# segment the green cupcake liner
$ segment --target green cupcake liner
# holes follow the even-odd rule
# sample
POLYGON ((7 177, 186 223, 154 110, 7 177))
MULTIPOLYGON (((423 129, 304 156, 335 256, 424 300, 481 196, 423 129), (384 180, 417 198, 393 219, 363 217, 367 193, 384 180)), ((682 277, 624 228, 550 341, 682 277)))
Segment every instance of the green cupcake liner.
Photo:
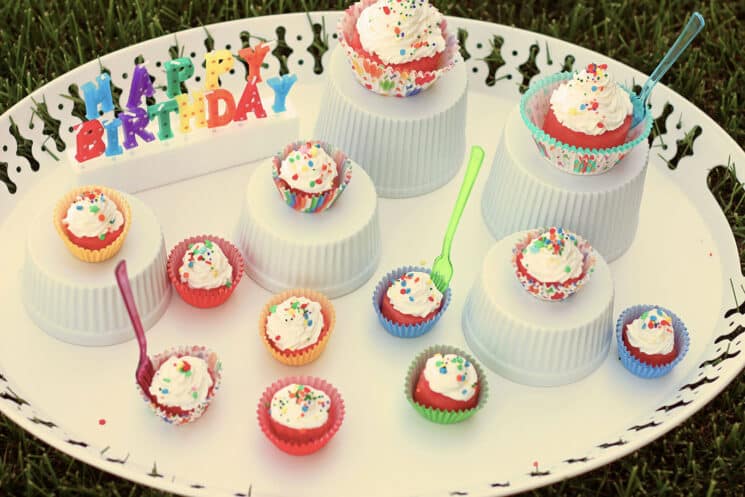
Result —
POLYGON ((415 357, 408 370, 405 380, 404 393, 411 406, 423 417, 432 422, 440 424, 454 424, 464 421, 472 416, 484 406, 488 398, 488 384, 486 378, 485 371, 471 355, 455 347, 447 345, 432 345, 415 357), (479 400, 477 406, 468 410, 448 411, 427 407, 416 402, 412 396, 419 377, 428 359, 436 353, 447 354, 457 354, 472 363, 478 374, 479 388, 479 400))

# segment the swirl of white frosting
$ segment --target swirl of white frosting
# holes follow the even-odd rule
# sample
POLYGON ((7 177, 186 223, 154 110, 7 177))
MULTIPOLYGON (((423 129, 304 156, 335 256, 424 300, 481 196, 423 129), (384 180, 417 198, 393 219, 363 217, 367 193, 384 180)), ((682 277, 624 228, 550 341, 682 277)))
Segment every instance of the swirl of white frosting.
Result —
POLYGON ((266 325, 266 332, 268 337, 279 350, 298 350, 309 346, 317 342, 324 327, 324 320, 320 303, 311 300, 304 297, 291 297, 278 304, 271 306, 266 325))
POLYGON ((440 307, 443 295, 435 286, 428 273, 416 271, 411 271, 394 280, 386 293, 394 309, 406 315, 418 317, 425 317, 440 307))
POLYGON ((182 259, 182 264, 179 269, 180 281, 188 284, 189 288, 203 289, 207 290, 225 286, 230 287, 232 283, 232 266, 218 244, 209 240, 190 244, 182 259))
POLYGON ((69 207, 63 222, 72 234, 78 237, 95 237, 104 239, 107 233, 116 231, 124 224, 124 217, 115 202, 99 191, 80 193, 69 207))
POLYGON ((401 64, 436 55, 445 49, 446 43, 440 26, 443 20, 442 14, 426 0, 381 0, 362 11, 356 25, 362 46, 367 52, 376 54, 385 64, 401 64))
POLYGON ((338 177, 338 170, 334 160, 318 143, 314 144, 308 143, 288 155, 281 163, 279 176, 287 182, 289 186, 295 189, 309 193, 318 193, 332 189, 334 184, 334 180, 338 177))
POLYGON ((455 354, 445 354, 437 353, 426 361, 424 372, 424 376, 433 392, 440 394, 457 401, 467 401, 475 395, 478 381, 478 374, 473 364, 463 357, 455 354))
POLYGON ((627 335, 629 343, 646 355, 666 354, 670 353, 674 347, 674 332, 672 318, 665 312, 658 308, 654 308, 641 314, 641 316, 627 325, 627 335))
POLYGON ((607 65, 590 64, 585 70, 575 73, 573 79, 559 86, 550 97, 550 105, 558 121, 563 125, 571 130, 589 135, 599 135, 618 128, 633 111, 633 107, 628 93, 615 83, 612 77, 607 71, 607 65))
POLYGON ((159 404, 166 406, 178 407, 184 410, 191 410, 206 400, 210 388, 213 384, 213 380, 209 372, 207 362, 200 358, 191 356, 173 357, 163 362, 156 372, 149 388, 150 394, 154 396, 159 404))
POLYGON ((276 392, 271 399, 270 408, 270 415, 273 420, 282 425, 295 429, 312 429, 321 427, 327 422, 331 405, 331 398, 324 392, 306 385, 296 384, 291 384, 276 392))
POLYGON ((583 273, 584 257, 577 245, 578 241, 574 234, 566 231, 562 228, 550 228, 547 232, 532 240, 528 246, 522 250, 522 264, 530 275, 537 280, 544 283, 562 283, 578 277, 583 273))

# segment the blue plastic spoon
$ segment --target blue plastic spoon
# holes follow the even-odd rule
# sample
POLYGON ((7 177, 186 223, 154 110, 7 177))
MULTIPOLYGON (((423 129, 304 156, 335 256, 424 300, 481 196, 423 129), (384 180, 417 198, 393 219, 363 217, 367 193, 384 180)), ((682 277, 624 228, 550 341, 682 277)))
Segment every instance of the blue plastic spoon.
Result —
POLYGON ((703 16, 698 12, 694 12, 686 25, 674 43, 656 67, 642 88, 640 95, 632 95, 633 113, 632 128, 644 120, 647 112, 647 102, 651 92, 654 87, 661 79, 687 48, 693 40, 703 28, 705 24, 703 16))

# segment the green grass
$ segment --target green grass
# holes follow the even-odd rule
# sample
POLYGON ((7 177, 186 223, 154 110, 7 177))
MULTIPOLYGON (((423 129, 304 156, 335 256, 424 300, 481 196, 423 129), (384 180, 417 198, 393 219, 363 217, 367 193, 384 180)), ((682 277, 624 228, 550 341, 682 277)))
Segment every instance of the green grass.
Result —
MULTIPOLYGON (((657 1, 601 0, 583 5, 575 1, 525 0, 518 2, 475 0, 433 2, 449 14, 492 21, 540 32, 591 48, 649 73, 675 37, 692 9, 700 10, 708 22, 705 30, 663 81, 705 111, 742 146, 745 140, 745 56, 742 51, 745 1, 657 1)), ((48 81, 96 57, 137 42, 190 27, 244 17, 302 10, 340 9, 348 4, 343 1, 293 1, 269 0, 254 2, 209 0, 182 5, 179 1, 140 0, 136 1, 72 0, 53 2, 7 0, 0 5, 0 61, 0 113, 48 81)), ((589 474, 533 492, 539 496, 742 496, 745 492, 745 408, 745 381, 742 374, 720 396, 676 430, 630 456, 589 474)), ((163 494, 108 475, 76 461, 38 441, 0 415, 0 496, 154 496, 163 494)), ((741 256, 745 262, 745 192, 729 168, 717 168, 710 174, 709 184, 732 226, 741 256)), ((705 160, 685 163, 686 167, 714 167, 705 160)))

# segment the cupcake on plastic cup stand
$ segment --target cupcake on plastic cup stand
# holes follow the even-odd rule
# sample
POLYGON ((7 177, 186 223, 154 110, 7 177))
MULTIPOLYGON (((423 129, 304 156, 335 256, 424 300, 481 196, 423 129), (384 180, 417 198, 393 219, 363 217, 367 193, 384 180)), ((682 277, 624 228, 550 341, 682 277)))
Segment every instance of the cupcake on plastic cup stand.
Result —
POLYGON ((225 302, 232 294, 241 279, 243 272, 244 262, 239 250, 231 243, 219 237, 208 235, 203 235, 183 240, 172 249, 169 255, 167 266, 167 270, 169 278, 174 287, 184 301, 193 306, 200 308, 209 308, 218 306, 225 302))
POLYGON ((451 298, 451 291, 448 287, 443 294, 436 288, 430 276, 430 269, 416 266, 405 266, 394 270, 385 275, 377 285, 373 295, 373 306, 380 322, 386 331, 392 335, 402 338, 415 338, 429 332, 438 321, 449 305, 451 298))
POLYGON ((221 380, 222 365, 216 354, 204 347, 192 346, 181 346, 150 357, 155 373, 148 391, 144 391, 138 383, 138 389, 144 399, 155 413, 167 422, 178 425, 190 423, 204 414, 219 388, 221 380))
POLYGON ((284 452, 293 455, 307 455, 317 451, 326 445, 341 427, 345 411, 344 402, 337 389, 323 379, 307 376, 292 376, 277 381, 268 387, 261 396, 257 409, 259 427, 268 439, 278 448, 284 452))
POLYGON ((634 128, 630 128, 632 120, 633 108, 629 91, 617 84, 607 70, 607 64, 588 64, 584 70, 573 73, 567 72, 554 75, 535 82, 521 98, 520 107, 521 115, 542 155, 553 165, 563 171, 579 175, 603 174, 613 167, 635 147, 647 139, 652 128, 653 120, 650 114, 634 128))
POLYGON ((690 340, 686 326, 676 314, 662 307, 649 305, 636 305, 625 310, 620 314, 616 326, 616 334, 619 356, 623 365, 634 375, 644 378, 656 378, 666 375, 682 360, 688 351, 690 340))
POLYGON ((115 190, 101 186, 88 185, 77 188, 69 192, 57 203, 54 214, 54 224, 59 235, 72 255, 84 262, 102 262, 114 256, 121 248, 129 231, 131 223, 131 212, 129 204, 121 193, 115 190))
POLYGON ((454 347, 443 345, 436 345, 426 349, 413 360, 406 375, 404 392, 408 401, 417 412, 430 421, 441 424, 454 424, 468 419, 485 405, 488 395, 488 386, 483 369, 470 355, 454 347))
POLYGON ((319 213, 331 207, 338 199, 351 181, 352 171, 352 162, 344 152, 324 142, 318 141, 298 141, 288 145, 272 159, 272 177, 282 200, 295 210, 304 213, 319 213))
POLYGON ((426 0, 361 0, 347 9, 337 28, 340 42, 352 66, 356 78, 365 88, 381 95, 403 97, 413 96, 426 89, 457 63, 460 57, 456 35, 447 32, 447 24, 441 13, 426 0))
POLYGON ((294 289, 273 296, 264 307, 259 318, 259 330, 262 340, 270 353, 277 361, 289 366, 301 366, 314 361, 320 356, 327 344, 335 325, 335 310, 330 301, 321 293, 305 289, 294 289))
POLYGON ((526 291, 540 299, 550 301, 561 301, 572 295, 585 285, 593 272, 596 259, 595 251, 586 240, 575 234, 560 227, 532 229, 513 248, 512 263, 517 279, 526 291))

